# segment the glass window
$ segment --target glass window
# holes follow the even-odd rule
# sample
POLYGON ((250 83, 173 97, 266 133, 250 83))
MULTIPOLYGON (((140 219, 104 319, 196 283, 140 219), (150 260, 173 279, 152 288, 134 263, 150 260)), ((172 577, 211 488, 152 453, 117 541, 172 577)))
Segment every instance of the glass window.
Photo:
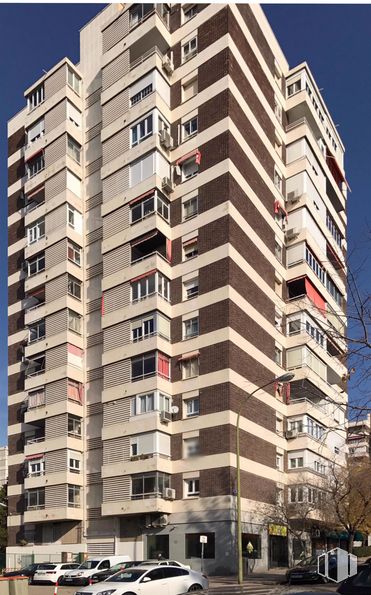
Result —
POLYGON ((200 487, 200 483, 198 478, 194 478, 196 479, 191 479, 185 480, 185 485, 186 491, 185 493, 186 497, 197 496, 198 496, 200 492, 199 487, 200 487))
POLYGON ((68 485, 68 506, 73 507, 80 507, 80 486, 72 485, 68 485))
POLYGON ((187 417, 196 416, 194 415, 199 415, 200 411, 199 406, 200 405, 198 397, 194 398, 188 399, 185 401, 186 405, 186 413, 187 417))
POLYGON ((242 533, 242 546, 243 556, 247 556, 248 548, 247 547, 249 543, 253 546, 253 550, 248 556, 250 558, 257 559, 261 559, 261 535, 256 534, 242 533))
POLYGON ((152 135, 153 131, 153 117, 151 113, 149 116, 139 122, 131 128, 131 146, 133 147, 143 141, 147 138, 152 135))
POLYGON ((190 137, 196 134, 198 130, 198 117, 196 116, 194 117, 183 124, 183 140, 187 140, 190 137))
POLYGON ((29 245, 36 242, 45 236, 45 222, 44 218, 42 218, 34 223, 30 226, 29 226, 27 230, 28 242, 29 245))
POLYGON ((146 298, 152 295, 156 292, 168 301, 170 298, 170 281, 160 273, 156 273, 132 282, 131 285, 132 303, 146 298))
POLYGON ((45 471, 45 462, 43 458, 39 458, 39 459, 29 461, 28 464, 28 475, 31 476, 39 476, 44 475, 45 471))
POLYGON ((194 557, 201 558, 201 550, 200 535, 204 535, 207 536, 207 543, 204 544, 204 558, 209 559, 215 559, 215 533, 208 533, 205 532, 201 533, 197 533, 185 534, 185 556, 187 560, 194 557))
POLYGON ((186 161, 181 165, 182 181, 185 181, 195 176, 198 172, 199 166, 194 157, 192 157, 186 161))
POLYGON ((185 299, 190 299, 197 296, 199 291, 199 284, 198 277, 194 279, 190 280, 183 283, 185 295, 184 294, 185 299))
POLYGON ((143 89, 134 95, 131 99, 131 106, 133 106, 141 101, 153 92, 153 87, 152 83, 148 85, 143 89))
POLYGON ((133 358, 131 362, 131 374, 132 380, 136 380, 150 376, 156 373, 156 353, 151 353, 135 358, 133 358))
POLYGON ((75 312, 71 310, 68 310, 68 329, 78 334, 81 334, 81 321, 82 319, 80 315, 75 312))
POLYGON ((193 358, 181 362, 182 366, 182 379, 186 379, 198 376, 199 372, 199 362, 198 358, 193 358))
POLYGON ((76 455, 72 454, 70 454, 69 457, 69 471, 73 473, 80 473, 81 467, 81 462, 79 458, 76 458, 76 455))
POLYGON ((198 197, 196 196, 191 198, 183 203, 183 219, 186 220, 191 218, 197 215, 198 213, 198 197))
POLYGON ((44 169, 45 168, 45 164, 44 153, 40 152, 38 155, 28 161, 26 165, 27 169, 27 175, 28 179, 32 178, 34 176, 44 169))
POLYGON ((132 499, 137 499, 155 497, 162 497, 165 489, 166 488, 170 487, 170 476, 164 473, 156 472, 132 476, 131 480, 132 482, 131 489, 132 499))
POLYGON ((169 203, 157 192, 151 196, 145 198, 141 201, 133 204, 130 210, 131 220, 132 224, 137 222, 152 214, 156 211, 167 221, 169 220, 169 203))
POLYGON ((40 509, 44 508, 45 504, 45 490, 43 489, 30 489, 26 494, 27 508, 28 510, 33 509, 40 509))
POLYGON ((71 436, 80 438, 82 434, 82 429, 81 420, 80 418, 69 415, 68 416, 68 434, 71 436))
POLYGON ((197 256, 198 254, 198 239, 196 238, 188 241, 183 244, 183 250, 184 260, 187 260, 197 256))
POLYGON ((186 62, 197 54, 197 37, 194 37, 193 39, 184 44, 182 48, 182 52, 183 62, 186 62))
POLYGON ((81 156, 81 145, 74 140, 70 135, 67 135, 67 154, 72 158, 78 163, 80 164, 81 156))
POLYGON ((69 68, 68 69, 68 85, 79 95, 80 95, 81 89, 81 80, 75 72, 69 68))
POLYGON ((183 441, 184 447, 184 457, 186 458, 198 456, 200 453, 199 437, 195 437, 193 438, 186 439, 183 441))
POLYGON ((31 276, 45 270, 45 257, 44 253, 41 254, 36 256, 28 261, 28 276, 31 276))
POLYGON ((76 264, 76 265, 81 266, 81 248, 77 245, 69 240, 68 239, 67 251, 67 255, 68 259, 76 264))
POLYGON ((183 322, 183 335, 184 339, 186 339, 194 337, 198 335, 199 333, 199 319, 200 318, 196 317, 195 318, 189 319, 183 322))
POLYGON ((187 22, 193 18, 198 14, 198 8, 197 3, 196 5, 192 5, 191 7, 184 8, 183 11, 184 22, 187 22))
POLYGON ((287 86, 287 96, 289 97, 300 91, 301 91, 301 81, 299 78, 299 80, 287 86))
POLYGON ((196 95, 198 91, 198 76, 197 76, 192 79, 193 80, 188 81, 182 85, 182 102, 184 102, 188 100, 196 95))
POLYGON ((81 300, 81 282, 77 279, 69 275, 68 278, 68 294, 80 300, 81 300))
POLYGON ((275 167, 274 174, 274 184, 277 190, 279 190, 280 193, 282 193, 282 175, 275 167))
POLYGON ((43 136, 45 132, 45 127, 44 118, 43 118, 39 120, 29 128, 28 127, 27 133, 27 137, 29 147, 33 142, 34 142, 43 136))
POLYGON ((43 319, 29 326, 29 343, 32 343, 41 340, 45 338, 45 320, 43 319))
POLYGON ((44 101, 45 97, 44 85, 43 84, 38 87, 27 97, 28 105, 28 110, 30 111, 37 107, 38 105, 44 101))

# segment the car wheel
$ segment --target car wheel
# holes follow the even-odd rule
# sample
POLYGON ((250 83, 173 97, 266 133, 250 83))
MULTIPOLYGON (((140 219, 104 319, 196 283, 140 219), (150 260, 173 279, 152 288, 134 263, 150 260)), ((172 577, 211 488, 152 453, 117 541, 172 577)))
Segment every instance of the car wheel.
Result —
POLYGON ((188 592, 202 591, 200 590, 202 590, 202 586, 199 584, 194 584, 189 587, 188 592))

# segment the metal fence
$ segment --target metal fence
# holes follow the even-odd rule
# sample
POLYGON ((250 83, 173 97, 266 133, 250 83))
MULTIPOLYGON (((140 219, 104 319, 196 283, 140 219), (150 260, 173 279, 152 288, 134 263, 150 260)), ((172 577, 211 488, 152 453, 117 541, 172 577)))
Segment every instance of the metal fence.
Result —
MULTIPOLYGON (((47 562, 52 563, 83 562, 83 555, 69 552, 62 552, 64 553, 36 554, 22 554, 8 553, 5 561, 5 556, 1 568, 4 569, 6 563, 6 570, 17 570, 26 566, 32 563, 40 563, 47 562)), ((1 556, 0 561, 1 563, 1 556)))

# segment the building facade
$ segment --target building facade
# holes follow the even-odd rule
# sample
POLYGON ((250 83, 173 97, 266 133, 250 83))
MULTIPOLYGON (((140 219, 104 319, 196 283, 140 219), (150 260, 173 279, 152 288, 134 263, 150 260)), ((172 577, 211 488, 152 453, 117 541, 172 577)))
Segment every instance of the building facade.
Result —
POLYGON ((349 457, 353 458, 370 459, 371 439, 371 416, 369 413, 366 418, 361 419, 349 420, 347 428, 347 439, 348 453, 349 457))
POLYGON ((283 528, 267 522, 267 514, 282 498, 294 502, 315 498, 329 461, 341 455, 345 439, 344 345, 341 336, 345 315, 346 188, 341 139, 306 63, 290 69, 259 5, 238 4, 121 4, 108 6, 81 30, 80 64, 74 65, 66 57, 25 91, 26 107, 9 122, 9 540, 8 555, 55 555, 124 553, 138 559, 167 556, 200 566, 200 535, 206 535, 205 570, 219 574, 236 572, 236 419, 241 408, 241 470, 244 549, 250 540, 255 548, 256 568, 287 564, 289 540, 283 528), (273 382, 288 369, 296 374, 290 389, 273 382), (270 383, 247 400, 247 394, 270 383))
POLYGON ((3 487, 7 485, 8 477, 8 447, 6 446, 2 446, 4 447, 0 447, 0 483, 3 487))

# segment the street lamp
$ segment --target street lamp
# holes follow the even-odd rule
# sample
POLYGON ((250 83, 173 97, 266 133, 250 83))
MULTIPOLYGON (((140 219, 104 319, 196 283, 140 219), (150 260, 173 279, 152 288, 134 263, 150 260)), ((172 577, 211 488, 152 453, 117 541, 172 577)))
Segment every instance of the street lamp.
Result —
MULTIPOLYGON (((240 466, 240 423, 241 411, 243 403, 241 403, 237 416, 236 431, 236 447, 237 469, 237 526, 238 572, 238 583, 243 584, 243 571, 242 532, 241 509, 241 489, 240 466)), ((289 372, 273 379, 265 384, 256 388, 253 392, 247 394, 247 399, 249 399, 258 391, 276 382, 289 382, 295 377, 294 373, 289 372)))

